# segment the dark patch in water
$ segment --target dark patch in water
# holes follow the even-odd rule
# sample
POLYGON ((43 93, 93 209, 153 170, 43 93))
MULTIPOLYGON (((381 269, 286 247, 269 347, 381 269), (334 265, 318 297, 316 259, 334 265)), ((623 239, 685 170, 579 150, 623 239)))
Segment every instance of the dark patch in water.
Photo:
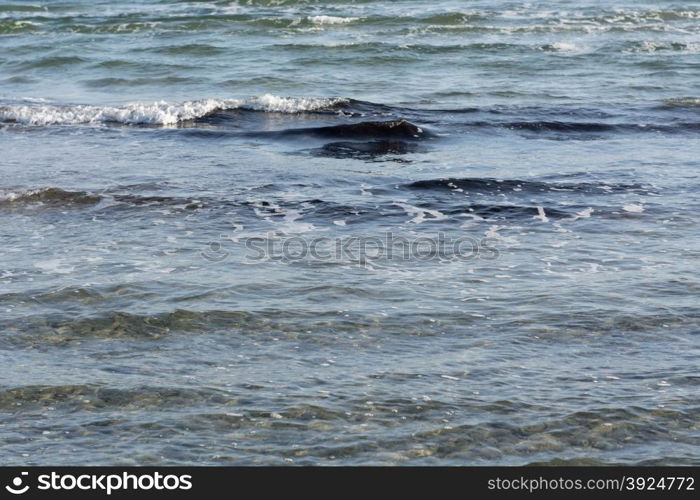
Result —
POLYGON ((528 192, 573 192, 596 193, 625 192, 650 192, 645 187, 639 184, 605 184, 587 183, 567 184, 547 183, 538 181, 506 180, 491 178, 445 178, 443 179, 434 179, 422 180, 403 185, 403 187, 414 190, 455 190, 459 189, 469 192, 517 192, 521 191, 528 192))
POLYGON ((537 133, 584 134, 633 133, 661 133, 670 134, 690 132, 694 132, 700 129, 700 123, 692 122, 679 122, 671 124, 648 123, 613 123, 591 122, 549 121, 476 121, 463 123, 463 127, 480 129, 489 128, 499 128, 522 132, 537 133))
POLYGON ((252 133, 256 135, 287 137, 307 136, 325 138, 376 139, 396 139, 417 140, 429 135, 425 130, 405 120, 393 120, 389 121, 370 121, 348 124, 302 128, 295 128, 272 132, 252 133))
POLYGON ((537 121, 533 122, 523 121, 515 121, 501 124, 504 127, 517 130, 524 130, 537 132, 542 131, 569 132, 607 132, 615 130, 617 126, 609 124, 592 122, 574 122, 552 121, 537 121))
POLYGON ((416 145, 408 142, 397 140, 378 140, 380 141, 360 142, 332 142, 312 151, 313 155, 343 159, 351 158, 362 159, 373 159, 381 156, 390 155, 400 155, 418 151, 416 145))
POLYGON ((151 205, 175 205, 184 207, 186 209, 193 209, 202 208, 203 204, 200 200, 196 200, 185 198, 162 196, 146 196, 124 195, 115 195, 114 200, 134 206, 151 205))
POLYGON ((147 409, 182 407, 188 407, 194 404, 231 404, 231 399, 212 389, 188 389, 172 387, 138 387, 134 389, 122 389, 108 388, 91 385, 80 385, 40 386, 35 385, 14 388, 0 391, 0 409, 15 411, 19 405, 24 409, 40 410, 50 406, 72 411, 81 410, 96 410, 112 408, 147 409))
MULTIPOLYGON (((235 131, 218 129, 192 128, 188 128, 195 122, 183 122, 179 125, 178 134, 186 137, 198 139, 229 139, 239 134, 235 131)), ((166 129, 166 133, 171 132, 166 129)))
POLYGON ((384 116, 400 114, 407 109, 388 105, 387 104, 377 103, 352 99, 348 99, 347 101, 337 103, 334 108, 343 112, 343 114, 348 114, 356 116, 370 116, 375 115, 380 116, 384 116))
MULTIPOLYGON (((288 209, 299 210, 303 211, 303 220, 316 222, 327 223, 335 219, 343 219, 348 224, 355 224, 380 220, 395 219, 405 222, 408 216, 405 209, 399 204, 393 202, 375 203, 377 204, 346 205, 317 199, 298 202, 274 204, 266 201, 247 202, 246 205, 253 207, 264 213, 264 217, 284 216, 288 209)), ((485 218, 528 218, 540 215, 538 207, 534 206, 506 204, 456 204, 435 200, 429 202, 425 201, 415 204, 416 208, 423 210, 435 210, 447 216, 462 217, 466 215, 473 215, 485 218)), ((558 208, 551 208, 544 206, 545 215, 550 218, 561 218, 570 217, 574 214, 558 208)), ((579 210, 587 207, 570 207, 579 210)), ((454 221, 446 223, 451 225, 454 221)))

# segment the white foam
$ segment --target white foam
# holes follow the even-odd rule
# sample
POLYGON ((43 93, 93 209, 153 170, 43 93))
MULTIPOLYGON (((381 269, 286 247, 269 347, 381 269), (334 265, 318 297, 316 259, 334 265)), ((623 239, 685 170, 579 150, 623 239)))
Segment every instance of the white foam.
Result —
POLYGON ((79 195, 82 193, 73 193, 55 188, 39 188, 18 192, 8 190, 5 188, 0 188, 0 203, 5 202, 13 202, 19 200, 29 200, 34 201, 39 204, 43 204, 40 198, 42 194, 46 194, 50 196, 54 193, 58 195, 64 195, 68 196, 72 195, 79 195), (38 195, 38 199, 34 199, 32 198, 38 195))
POLYGON ((589 218, 592 213, 595 212, 593 208, 590 207, 588 208, 578 212, 577 213, 575 217, 578 218, 589 218))
POLYGON ((164 101, 147 104, 134 103, 119 107, 105 107, 84 105, 70 106, 44 105, 13 105, 0 107, 0 120, 32 125, 67 124, 117 123, 132 124, 153 124, 168 125, 200 117, 217 109, 228 107, 239 107, 239 102, 222 100, 208 99, 200 101, 190 101, 179 104, 170 104, 164 101))
POLYGON ((687 98, 674 98, 666 100, 666 104, 673 106, 692 106, 690 107, 700 106, 700 98, 685 97, 687 98))
POLYGON ((394 204, 404 209, 408 215, 414 215, 414 217, 409 221, 416 224, 419 224, 425 221, 443 220, 447 218, 447 216, 437 210, 425 209, 404 203, 396 202, 394 204), (426 215, 430 215, 432 218, 426 218, 426 215))
POLYGON ((316 228, 313 224, 304 222, 299 222, 303 215, 299 210, 289 210, 284 216, 281 224, 277 228, 287 234, 295 234, 308 232, 316 230, 316 228))
POLYGON ((498 234, 498 232, 503 227, 496 225, 495 225, 491 227, 485 232, 485 237, 490 238, 500 239, 502 235, 498 234))
POLYGON ((484 233, 486 238, 490 238, 494 239, 510 244, 518 244, 518 240, 514 237, 508 236, 503 236, 498 232, 506 227, 503 226, 493 225, 484 233))
POLYGON ((562 220, 571 221, 575 221, 581 218, 589 218, 594 211, 596 211, 592 208, 590 207, 588 208, 583 210, 576 213, 574 216, 573 216, 562 220))
POLYGON ((307 18, 311 23, 316 24, 344 24, 356 21, 360 18, 352 17, 342 17, 322 15, 316 16, 311 16, 307 18))
MULTIPOLYGON (((478 215, 471 213, 465 213, 460 216, 471 219, 471 222, 482 222, 486 220, 486 219, 478 215)), ((470 224, 470 221, 466 222, 459 227, 463 228, 467 228, 470 224)))
POLYGON ((631 52, 646 53, 667 53, 671 55, 679 53, 690 53, 692 54, 700 52, 700 44, 696 43, 689 43, 665 41, 644 41, 631 50, 631 52))
POLYGON ((348 99, 338 98, 279 97, 269 94, 266 94, 242 101, 237 107, 259 111, 289 113, 297 113, 322 110, 344 102, 348 102, 348 99))
POLYGON ((171 125, 199 118, 217 110, 226 109, 245 109, 270 112, 295 113, 320 110, 347 101, 339 98, 302 98, 280 97, 266 94, 248 99, 208 99, 188 101, 174 104, 163 101, 148 103, 132 103, 117 107, 82 105, 66 106, 29 102, 22 104, 0 106, 0 121, 13 122, 29 125, 62 125, 112 123, 136 124, 171 125))
POLYGON ((21 194, 14 192, 10 191, 6 191, 4 192, 0 192, 0 202, 11 202, 15 200, 19 197, 21 196, 21 194))
POLYGON ((563 42, 556 42, 551 44, 551 48, 556 51, 563 52, 574 52, 582 50, 575 45, 571 43, 563 42))
POLYGON ((644 210, 644 206, 640 204, 629 204, 622 207, 625 211, 632 213, 642 213, 644 210))
POLYGON ((74 266, 69 266, 59 259, 52 259, 54 260, 40 261, 35 263, 34 266, 39 269, 43 272, 49 274, 71 274, 74 270, 74 266))
POLYGON ((546 215, 544 208, 541 206, 537 206, 538 214, 537 216, 533 216, 533 218, 541 220, 543 222, 548 222, 549 220, 547 216, 546 215))
POLYGON ((16 20, 12 23, 14 23, 14 27, 19 28, 23 28, 27 26, 40 26, 44 23, 35 22, 27 20, 16 20))

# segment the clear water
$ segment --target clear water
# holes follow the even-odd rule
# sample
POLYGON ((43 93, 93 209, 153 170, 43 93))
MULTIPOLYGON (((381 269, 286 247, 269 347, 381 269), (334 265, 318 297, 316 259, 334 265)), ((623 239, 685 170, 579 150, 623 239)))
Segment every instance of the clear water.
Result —
POLYGON ((700 175, 700 3, 693 1, 464 1, 74 1, 0 1, 0 464, 399 464, 422 465, 613 464, 700 464, 699 336, 700 175), (365 241, 368 254, 302 255, 303 244, 365 241), (424 249, 407 255, 374 251, 387 235, 424 249), (461 239, 479 250, 455 255, 449 245, 429 243, 461 239))

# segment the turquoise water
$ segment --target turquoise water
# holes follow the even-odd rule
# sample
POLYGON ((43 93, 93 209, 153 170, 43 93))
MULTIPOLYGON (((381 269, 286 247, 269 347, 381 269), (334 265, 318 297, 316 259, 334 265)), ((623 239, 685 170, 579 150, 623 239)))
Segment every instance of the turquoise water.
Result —
POLYGON ((699 327, 700 187, 700 2, 605 2, 412 1, 16 1, 0 0, 0 464, 53 464, 349 465, 700 464, 699 327))

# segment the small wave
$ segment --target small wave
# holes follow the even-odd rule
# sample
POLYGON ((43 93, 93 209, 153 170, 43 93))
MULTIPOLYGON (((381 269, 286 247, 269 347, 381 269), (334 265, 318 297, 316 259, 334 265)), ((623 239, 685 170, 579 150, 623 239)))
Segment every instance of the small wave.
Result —
POLYGON ((0 20, 0 35, 17 33, 31 31, 35 31, 42 24, 26 20, 0 20))
POLYGON ((42 58, 36 58, 30 61, 20 64, 21 69, 27 70, 32 69, 53 68, 86 63, 86 59, 75 56, 49 56, 42 58))
POLYGON ((511 219, 527 220, 541 217, 543 210, 548 218, 576 220, 587 216, 580 206, 569 206, 566 210, 552 206, 535 206, 527 204, 497 203, 455 203, 454 199, 447 200, 435 199, 430 200, 422 199, 413 201, 397 200, 393 202, 342 204, 317 199, 293 203, 273 203, 265 201, 250 202, 249 205, 258 217, 271 221, 275 219, 282 223, 285 216, 290 213, 303 216, 303 220, 325 225, 341 219, 347 225, 382 222, 419 224, 423 222, 443 222, 448 225, 463 221, 465 217, 483 221, 491 221, 511 219), (576 216, 576 210, 584 215, 576 216))
POLYGON ((193 210, 203 208, 204 204, 202 200, 198 199, 184 198, 168 196, 150 196, 124 195, 115 194, 112 198, 116 202, 132 207, 151 206, 167 206, 178 209, 187 210, 193 210))
POLYGON ((579 11, 561 12, 553 12, 549 10, 536 10, 530 9, 507 11, 501 12, 501 17, 514 20, 525 19, 533 21, 537 20, 556 21, 566 24, 575 24, 591 26, 598 26, 613 25, 622 26, 645 25, 656 25, 668 21, 680 21, 696 19, 700 17, 700 11, 685 9, 648 9, 626 8, 616 8, 608 10, 604 10, 599 14, 589 15, 579 11))
POLYGON ((694 43, 675 42, 667 41, 644 41, 642 42, 634 43, 628 52, 653 54, 660 53, 668 53, 674 55, 681 53, 696 54, 700 52, 700 44, 694 43))
POLYGON ((696 133, 700 128, 700 123, 687 121, 682 122, 654 123, 637 122, 639 123, 623 122, 612 123, 600 122, 567 121, 551 120, 534 120, 532 121, 478 121, 466 122, 462 125, 469 129, 504 129, 528 134, 533 133, 552 134, 556 137, 562 134, 566 135, 579 134, 583 136, 597 137, 596 134, 628 133, 662 133, 666 134, 689 133, 696 133))
POLYGON ((111 77, 83 80, 81 83, 88 87, 98 88, 113 87, 131 87, 138 86, 161 85, 168 85, 192 83, 199 81, 195 78, 171 76, 166 77, 148 78, 141 77, 137 78, 127 78, 111 77))
POLYGON ((128 35, 143 32, 153 31, 159 28, 164 30, 168 27, 162 26, 160 21, 132 22, 125 22, 120 18, 113 18, 96 24, 88 23, 72 23, 77 18, 69 17, 53 17, 50 21, 55 28, 52 29, 73 34, 94 35, 108 34, 111 35, 128 35))
MULTIPOLYGON (((0 188, 0 207, 44 206, 51 207, 88 206, 96 205, 98 209, 111 209, 149 207, 161 207, 166 206, 171 209, 187 211, 199 209, 205 206, 204 200, 187 197, 126 194, 119 193, 123 189, 101 191, 99 194, 82 191, 74 191, 66 190, 56 187, 45 187, 19 191, 0 188)), ((227 205, 222 200, 221 205, 227 205)))
POLYGON ((573 53, 576 52, 580 52, 584 49, 574 44, 565 42, 554 42, 556 43, 545 45, 541 49, 545 51, 562 52, 569 52, 573 53))
POLYGON ((605 184, 587 183, 567 184, 549 183, 537 181, 530 181, 507 179, 483 178, 442 178, 440 179, 430 179, 417 181, 404 185, 405 188, 416 190, 441 190, 483 192, 549 192, 575 192, 598 193, 627 192, 649 192, 640 184, 605 184))
POLYGON ((0 12, 44 12, 48 11, 48 6, 30 5, 17 5, 9 4, 11 5, 4 4, 0 4, 0 12))
MULTIPOLYGON (((58 314, 29 316, 20 321, 4 323, 5 336, 0 341, 20 345, 69 345, 73 341, 87 338, 102 339, 132 339, 142 341, 157 340, 183 334, 207 334, 218 332, 260 339, 303 338, 310 342, 331 345, 343 341, 343 332, 356 332, 358 328, 366 324, 363 316, 339 317, 337 310, 319 311, 291 311, 275 309, 253 310, 224 310, 216 309, 198 310, 178 309, 145 315, 120 311, 97 311, 93 309, 83 315, 58 314), (329 322, 334 324, 335 336, 327 336, 329 322)), ((417 313, 413 321, 417 334, 423 334, 432 326, 428 319, 417 313)), ((388 317, 386 327, 406 332, 406 314, 396 318, 388 317)), ((311 289, 300 292, 311 294, 326 294, 337 287, 331 285, 319 287, 314 285, 311 289)), ((367 290, 361 287, 342 287, 341 294, 355 293, 366 296, 367 290)))
POLYGON ((316 127, 288 129, 274 132, 265 132, 264 135, 291 136, 311 136, 325 138, 359 138, 382 139, 405 139, 414 140, 430 135, 424 129, 405 120, 393 120, 389 121, 366 121, 358 123, 316 127))
POLYGON ((315 16, 311 16, 307 18, 310 23, 322 25, 327 24, 345 24, 353 22, 359 20, 359 18, 353 17, 342 17, 323 15, 319 15, 315 16))
POLYGON ((302 97, 298 98, 292 97, 282 97, 266 94, 246 100, 238 107, 244 109, 258 111, 271 112, 290 113, 290 114, 333 109, 337 106, 349 102, 349 100, 344 98, 320 98, 302 97))
POLYGON ((0 391, 0 409, 12 410, 18 407, 34 409, 47 407, 77 410, 96 410, 110 408, 148 409, 182 407, 187 407, 194 404, 214 403, 225 404, 231 400, 215 390, 205 389, 188 389, 168 387, 139 387, 135 389, 118 389, 89 385, 62 385, 52 386, 48 385, 36 386, 17 387, 0 391))
POLYGON ((163 101, 149 104, 130 104, 120 107, 105 107, 85 105, 69 106, 47 105, 12 105, 0 107, 0 121, 30 125, 61 125, 106 123, 170 125, 187 120, 191 120, 226 106, 235 107, 240 105, 239 101, 209 99, 200 101, 191 101, 179 104, 170 104, 163 101))
POLYGON ((467 124, 468 126, 479 127, 500 127, 514 130, 518 130, 534 132, 596 132, 600 133, 614 131, 619 125, 596 122, 577 122, 555 121, 513 121, 511 122, 472 122, 467 124))
POLYGON ((664 106, 673 108, 678 107, 682 108, 684 107, 693 108, 697 107, 700 108, 700 98, 690 97, 683 97, 681 98, 673 98, 664 100, 664 106))
POLYGON ((286 113, 302 113, 332 108, 349 100, 338 98, 305 98, 281 97, 267 94, 247 99, 209 99, 186 101, 175 105, 164 101, 149 103, 133 103, 118 107, 109 107, 85 105, 66 106, 31 103, 0 106, 0 122, 34 125, 61 125, 110 123, 156 125, 172 125, 201 118, 220 110, 241 109, 256 111, 286 113))
POLYGON ((557 208, 538 206, 504 205, 474 204, 466 206, 453 208, 444 212, 448 215, 454 215, 468 217, 478 220, 489 220, 517 218, 527 218, 538 219, 546 223, 549 218, 560 219, 573 217, 571 213, 557 208))
POLYGON ((226 48, 207 44, 180 44, 176 45, 161 47, 149 50, 155 53, 159 53, 167 55, 191 55, 203 57, 221 54, 226 52, 226 48))
POLYGON ((31 203, 56 204, 64 205, 69 204, 97 204, 102 198, 101 196, 87 193, 82 191, 69 191, 54 187, 50 187, 17 192, 6 190, 0 190, 0 206, 5 205, 15 205, 31 203))
POLYGON ((481 20, 485 19, 487 17, 485 13, 473 11, 474 12, 448 12, 429 15, 416 19, 423 24, 436 25, 463 25, 470 21, 481 20))
POLYGON ((322 147, 311 152, 316 156, 320 156, 343 159, 347 158, 364 159, 371 159, 388 155, 401 155, 418 151, 415 145, 405 141, 389 140, 378 140, 380 141, 358 142, 343 141, 327 143, 322 147))

